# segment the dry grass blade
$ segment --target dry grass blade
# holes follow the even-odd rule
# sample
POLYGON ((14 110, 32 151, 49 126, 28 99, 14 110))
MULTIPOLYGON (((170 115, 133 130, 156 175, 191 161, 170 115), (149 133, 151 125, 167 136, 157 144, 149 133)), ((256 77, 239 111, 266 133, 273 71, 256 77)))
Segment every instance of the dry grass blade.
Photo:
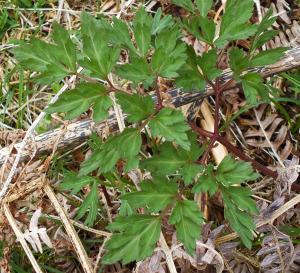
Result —
POLYGON ((37 262, 28 245, 25 239, 23 234, 19 228, 13 216, 10 211, 8 204, 4 203, 3 204, 3 210, 5 215, 15 234, 17 238, 21 244, 24 250, 34 269, 36 273, 43 273, 43 272, 37 262))
POLYGON ((72 243, 80 261, 85 273, 93 273, 93 269, 86 252, 81 242, 79 237, 71 223, 64 209, 63 209, 54 193, 49 184, 45 184, 44 190, 53 205, 59 216, 64 226, 67 233, 71 239, 72 243))

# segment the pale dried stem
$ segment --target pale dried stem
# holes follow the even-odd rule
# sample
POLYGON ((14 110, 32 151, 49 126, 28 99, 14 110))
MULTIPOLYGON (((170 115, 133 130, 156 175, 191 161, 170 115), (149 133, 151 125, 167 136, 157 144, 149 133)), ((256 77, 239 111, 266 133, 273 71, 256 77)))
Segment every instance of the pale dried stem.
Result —
MULTIPOLYGON (((83 230, 87 231, 91 233, 93 233, 98 236, 110 237, 111 235, 111 233, 105 231, 99 230, 94 229, 84 225, 84 224, 78 222, 71 219, 68 220, 72 223, 71 224, 83 230)), ((43 214, 43 216, 48 218, 50 219, 59 220, 57 221, 62 221, 59 216, 43 214)))
POLYGON ((52 189, 48 183, 46 183, 44 187, 44 190, 53 205, 61 220, 67 233, 70 238, 78 257, 81 264, 85 273, 93 273, 93 268, 90 262, 86 252, 75 229, 74 228, 67 214, 64 209, 60 204, 57 198, 52 189))
POLYGON ((36 260, 27 243, 24 237, 22 232, 19 228, 13 216, 10 211, 9 207, 7 203, 3 203, 2 207, 5 215, 17 238, 20 243, 21 243, 22 247, 28 258, 29 259, 32 266, 36 273, 43 273, 42 269, 41 269, 36 260))
POLYGON ((177 273, 177 272, 173 259, 172 252, 167 244, 167 243, 163 234, 161 233, 159 241, 162 250, 165 254, 166 258, 166 260, 168 267, 170 273, 177 273))

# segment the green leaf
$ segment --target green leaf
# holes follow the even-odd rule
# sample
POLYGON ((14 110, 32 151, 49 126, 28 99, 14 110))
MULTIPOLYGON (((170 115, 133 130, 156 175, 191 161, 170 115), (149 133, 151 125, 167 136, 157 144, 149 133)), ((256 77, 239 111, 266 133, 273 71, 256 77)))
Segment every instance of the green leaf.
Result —
POLYGON ((199 11, 201 16, 206 17, 208 13, 212 6, 213 2, 212 0, 196 0, 195 2, 197 7, 199 11))
POLYGON ((204 77, 209 80, 212 80, 216 78, 221 75, 221 70, 219 70, 216 66, 218 56, 217 55, 217 51, 216 49, 212 49, 209 51, 204 53, 199 59, 198 64, 200 67, 202 71, 204 77))
POLYGON ((149 86, 153 83, 154 77, 152 74, 151 68, 149 64, 147 63, 145 59, 137 57, 131 57, 131 60, 129 64, 127 64, 121 65, 116 68, 116 74, 122 78, 127 79, 133 82, 134 85, 138 85, 139 83, 143 83, 145 87, 149 86))
POLYGON ((136 94, 130 95, 123 93, 118 93, 117 96, 118 102, 121 106, 123 110, 126 114, 128 114, 127 120, 130 122, 138 122, 147 118, 154 113, 154 104, 152 99, 151 96, 141 96, 136 94))
POLYGON ((224 202, 224 216, 229 222, 232 229, 236 231, 240 237, 245 246, 250 249, 252 244, 253 236, 253 232, 256 227, 254 222, 252 218, 247 212, 252 212, 257 213, 257 209, 254 201, 250 198, 251 190, 245 190, 240 187, 228 187, 230 188, 221 187, 221 190, 224 202), (245 209, 246 207, 246 211, 241 209, 245 209))
MULTIPOLYGON (((140 133, 138 129, 134 128, 126 128, 123 132, 117 135, 110 137, 99 149, 95 150, 91 157, 84 161, 81 167, 80 172, 80 176, 85 175, 99 168, 104 173, 112 170, 117 162, 121 159, 132 162, 138 155, 140 148, 142 142, 140 133)), ((133 167, 137 167, 138 160, 133 161, 136 163, 133 167)))
POLYGON ((65 191, 67 190, 71 190, 71 194, 75 194, 79 192, 82 188, 94 182, 99 182, 99 180, 94 177, 88 176, 78 177, 76 172, 68 171, 64 173, 64 178, 59 186, 61 190, 65 191))
POLYGON ((165 143, 160 146, 160 153, 156 154, 150 158, 147 159, 143 161, 142 160, 141 167, 146 169, 150 171, 155 174, 162 175, 166 175, 174 173, 174 172, 180 168, 186 163, 187 159, 170 143, 165 143))
POLYGON ((271 7, 266 13, 263 18, 258 27, 256 35, 258 35, 262 33, 274 24, 277 18, 277 16, 273 16, 273 10, 271 7))
POLYGON ((233 184, 239 184, 246 181, 251 181, 256 180, 259 176, 259 174, 253 171, 251 164, 248 162, 234 160, 231 156, 227 155, 222 161, 219 165, 217 169, 216 176, 217 180, 226 186, 229 186, 233 184))
POLYGON ((258 96, 262 97, 264 100, 268 100, 268 94, 266 90, 265 86, 263 83, 263 79, 261 75, 257 73, 247 73, 247 74, 241 77, 242 83, 242 85, 246 99, 247 100, 249 104, 256 104, 258 100, 258 96))
POLYGON ((145 57, 146 53, 147 53, 150 46, 151 38, 152 17, 149 15, 147 13, 143 8, 140 8, 136 14, 135 19, 133 23, 133 30, 136 42, 140 56, 145 57))
POLYGON ((193 187, 192 191, 193 193, 208 192, 210 196, 212 196, 217 192, 218 188, 218 182, 213 171, 213 167, 212 165, 208 165, 204 173, 199 177, 199 181, 193 187))
POLYGON ((230 199, 231 202, 235 204, 240 209, 249 213, 257 214, 259 211, 254 200, 251 197, 253 193, 252 192, 250 188, 246 187, 230 186, 228 189, 222 188, 222 193, 226 192, 226 193, 230 199))
POLYGON ((269 65, 274 63, 278 61, 284 54, 284 52, 288 49, 286 48, 274 48, 276 49, 272 49, 264 51, 259 52, 258 54, 253 57, 250 63, 251 67, 262 66, 269 65))
POLYGON ((194 9, 195 9, 193 4, 191 0, 172 0, 172 3, 185 9, 188 11, 189 11, 193 13, 194 13, 194 9))
POLYGON ((55 44, 46 43, 37 39, 33 39, 28 43, 20 42, 19 46, 12 50, 16 58, 25 69, 28 69, 41 73, 34 79, 40 83, 46 84, 59 81, 76 70, 76 50, 75 46, 71 40, 67 31, 57 24, 54 24, 53 41, 54 39, 55 44))
POLYGON ((119 19, 117 19, 114 15, 113 20, 113 32, 112 32, 114 39, 115 43, 125 47, 131 51, 133 53, 137 52, 136 51, 136 49, 133 44, 130 36, 128 28, 125 22, 119 19))
POLYGON ((197 38, 197 39, 202 41, 211 45, 213 45, 214 41, 216 26, 214 22, 205 17, 199 16, 193 16, 195 17, 190 17, 183 20, 182 24, 185 29, 197 38))
POLYGON ((250 51, 253 52, 257 49, 261 47, 266 43, 275 37, 279 32, 276 30, 269 30, 256 37, 255 38, 251 46, 251 47, 250 51))
POLYGON ((83 12, 81 16, 81 31, 82 35, 83 47, 84 59, 80 63, 83 67, 87 69, 93 73, 93 76, 98 76, 103 79, 106 79, 108 74, 111 72, 114 66, 119 58, 120 52, 120 48, 117 46, 107 46, 110 40, 110 36, 104 32, 102 28, 98 27, 97 21, 92 16, 85 12, 83 12))
POLYGON ((57 46, 60 50, 57 51, 57 56, 61 63, 66 66, 67 69, 74 72, 76 71, 76 47, 74 43, 72 41, 67 30, 62 27, 62 26, 55 22, 54 21, 53 28, 53 37, 52 37, 57 46))
POLYGON ((171 15, 167 15, 162 17, 162 10, 160 7, 156 12, 154 17, 153 20, 151 31, 151 34, 154 35, 159 33, 163 30, 167 28, 171 28, 174 24, 174 22, 171 15))
POLYGON ((144 25, 138 24, 134 29, 134 33, 136 42, 141 56, 144 57, 148 51, 149 47, 150 47, 151 37, 150 27, 146 25, 144 25))
POLYGON ((235 47, 231 49, 229 53, 229 57, 230 61, 229 62, 231 70, 234 72, 234 76, 238 79, 240 75, 243 71, 249 67, 249 59, 245 55, 243 50, 235 47))
POLYGON ((164 209, 168 205, 172 203, 175 199, 177 195, 177 184, 160 178, 152 181, 145 181, 140 184, 141 190, 142 191, 126 194, 121 197, 122 200, 126 200, 131 207, 135 208, 139 208, 143 207, 148 209, 151 212, 158 212, 164 209))
POLYGON ((97 216, 97 212, 99 207, 99 199, 97 189, 97 184, 95 181, 92 185, 91 190, 88 195, 84 200, 77 212, 76 219, 80 219, 86 214, 87 210, 88 212, 87 218, 86 218, 84 223, 89 226, 91 226, 93 225, 95 221, 97 216))
POLYGON ((100 84, 86 83, 81 83, 76 86, 76 88, 62 94, 57 101, 49 106, 45 111, 50 114, 50 113, 61 112, 66 112, 66 119, 72 119, 76 117, 87 110, 90 106, 94 107, 93 117, 95 121, 100 121, 108 117, 108 109, 112 106, 112 102, 110 98, 107 94, 104 86, 100 84))
POLYGON ((185 119, 181 111, 176 110, 169 108, 163 108, 149 123, 153 136, 163 136, 166 140, 171 141, 175 141, 179 145, 186 150, 189 150, 190 146, 190 143, 188 139, 187 133, 186 133, 189 129, 186 123, 185 124, 185 119))
POLYGON ((185 54, 186 49, 185 44, 180 41, 180 37, 181 35, 177 26, 176 25, 170 29, 162 31, 157 36, 155 40, 155 51, 152 57, 151 64, 152 70, 158 75, 162 77, 171 78, 178 76, 178 71, 185 62, 186 58, 186 52, 185 54))
POLYGON ((159 146, 159 152, 154 154, 152 157, 145 160, 141 162, 141 167, 146 169, 152 172, 152 174, 163 175, 169 175, 174 173, 178 170, 180 170, 179 172, 183 177, 185 184, 190 184, 196 176, 199 173, 203 171, 203 167, 195 162, 201 155, 203 153, 203 149, 199 147, 197 142, 196 137, 193 133, 189 133, 188 137, 191 144, 191 148, 189 152, 179 147, 175 148, 171 143, 164 143, 159 146))
POLYGON ((251 0, 246 0, 242 1, 238 0, 229 0, 226 2, 225 13, 222 18, 220 30, 220 35, 215 44, 219 47, 225 46, 227 42, 236 40, 241 39, 245 39, 254 34, 257 30, 257 26, 248 24, 247 22, 251 17, 253 13, 253 8, 254 2, 251 0))
POLYGON ((197 66, 197 57, 193 48, 192 47, 188 47, 187 51, 187 55, 188 57, 185 64, 181 67, 179 71, 179 75, 176 79, 176 86, 180 88, 183 88, 183 91, 200 91, 204 90, 206 84, 204 79, 197 66))
POLYGON ((187 250, 189 254, 193 255, 195 252, 196 240, 200 238, 201 230, 201 226, 204 221, 197 205, 194 201, 186 200, 178 201, 175 206, 169 219, 170 224, 175 225, 176 229, 177 238, 181 241, 187 250))
POLYGON ((118 261, 122 261, 123 264, 127 264, 134 261, 139 261, 144 259, 152 254, 160 236, 161 228, 161 220, 159 216, 139 215, 134 215, 125 217, 120 216, 113 223, 108 226, 110 230, 114 231, 112 236, 105 246, 108 251, 103 258, 102 262, 105 264, 112 264, 118 261))
POLYGON ((198 174, 202 172, 204 168, 203 166, 196 163, 189 162, 183 166, 181 171, 185 185, 191 184, 196 176, 198 174))

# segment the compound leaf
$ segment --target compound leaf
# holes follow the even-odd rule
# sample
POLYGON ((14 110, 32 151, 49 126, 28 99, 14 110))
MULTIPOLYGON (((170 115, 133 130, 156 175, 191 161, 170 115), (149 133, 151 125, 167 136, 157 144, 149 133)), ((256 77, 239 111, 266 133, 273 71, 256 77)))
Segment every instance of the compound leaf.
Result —
POLYGON ((153 136, 163 136, 166 140, 171 141, 175 141, 179 145, 186 150, 189 150, 190 146, 190 143, 188 139, 187 133, 186 133, 189 129, 186 123, 185 124, 185 119, 181 111, 176 110, 169 108, 163 108, 149 123, 153 136))
POLYGON ((258 54, 253 57, 250 63, 251 67, 259 66, 263 66, 272 64, 279 60, 283 55, 283 54, 286 50, 286 48, 274 48, 276 49, 272 49, 264 51, 259 52, 258 54))
POLYGON ((194 7, 194 6, 191 0, 172 0, 172 3, 185 9, 188 11, 192 12, 193 13, 195 8, 194 7))
POLYGON ((118 102, 121 106, 123 110, 126 114, 128 114, 127 120, 130 122, 138 122, 147 118, 154 113, 154 104, 152 98, 149 96, 141 96, 136 94, 130 95, 123 93, 118 93, 117 96, 118 102))
POLYGON ((212 196, 217 192, 218 188, 218 182, 213 172, 213 167, 212 165, 208 165, 204 173, 200 176, 198 181, 193 187, 192 191, 193 193, 208 192, 210 196, 212 196))
POLYGON ((223 47, 227 42, 240 39, 245 39, 254 34, 257 30, 257 26, 248 24, 247 21, 251 18, 253 11, 253 6, 254 4, 252 0, 246 0, 242 1, 238 0, 229 0, 226 2, 225 13, 222 18, 220 30, 220 35, 216 42, 216 46, 223 47))
POLYGON ((60 189, 63 190, 71 190, 71 194, 75 194, 79 192, 82 188, 94 182, 100 182, 94 177, 88 176, 78 177, 76 172, 68 171, 64 173, 64 177, 60 185, 60 189))
POLYGON ((151 68, 149 64, 145 61, 145 59, 137 57, 131 57, 131 62, 123 65, 118 66, 116 69, 116 74, 120 76, 122 78, 127 79, 133 82, 134 85, 138 85, 139 83, 143 82, 144 86, 147 87, 151 85, 154 79, 154 77, 152 74, 151 68))
POLYGON ((204 221, 197 205, 194 201, 186 200, 181 200, 183 201, 178 201, 173 209, 172 213, 169 219, 170 224, 175 225, 177 237, 183 244, 189 253, 192 255, 194 254, 196 245, 196 240, 200 238, 201 230, 201 226, 204 221))
POLYGON ((69 91, 62 94, 56 102, 52 104, 45 110, 47 113, 62 112, 66 112, 66 118, 71 119, 76 117, 87 110, 90 106, 94 107, 93 117, 95 121, 100 121, 108 117, 108 109, 112 106, 112 102, 107 94, 104 86, 100 84, 86 83, 80 83, 73 89, 69 91))
POLYGON ((107 252, 102 260, 104 264, 112 264, 118 261, 122 261, 123 264, 127 264, 133 261, 139 261, 144 259, 152 254, 160 236, 161 228, 161 220, 159 216, 141 215, 132 215, 127 217, 119 216, 113 223, 109 225, 109 229, 114 232, 112 236, 105 246, 107 252))
POLYGON ((89 193, 79 208, 77 212, 76 219, 81 219, 88 211, 88 214, 86 218, 84 223, 89 226, 92 226, 96 219, 99 206, 99 199, 97 189, 97 183, 93 182, 89 193))
POLYGON ((142 207, 147 208, 151 212, 157 212, 164 209, 168 205, 174 201, 177 195, 177 184, 166 180, 166 179, 161 178, 150 181, 144 181, 140 184, 141 190, 137 192, 126 194, 122 196, 122 200, 126 200, 130 206, 134 208, 138 208, 142 207))
POLYGON ((264 100, 268 100, 268 96, 266 90, 266 89, 263 83, 263 79, 261 75, 257 73, 247 73, 241 77, 242 85, 246 99, 250 105, 256 104, 259 96, 263 98, 264 100))
POLYGON ((224 216, 229 222, 232 229, 236 231, 239 235, 242 241, 246 247, 250 249, 252 244, 253 236, 253 232, 256 227, 254 222, 251 216, 248 212, 252 212, 257 213, 257 209, 255 203, 250 196, 251 191, 246 189, 246 190, 240 187, 234 188, 236 187, 228 187, 230 188, 221 187, 221 190, 224 202, 224 216))
POLYGON ((92 72, 95 77, 99 76, 103 79, 106 79, 108 74, 111 72, 119 57, 120 53, 120 48, 117 46, 109 46, 108 44, 110 40, 110 35, 103 32, 103 28, 98 27, 97 20, 87 13, 83 12, 81 16, 81 31, 82 35, 83 47, 84 59, 80 63, 82 66, 92 72))
POLYGON ((250 163, 242 161, 238 161, 231 157, 232 156, 227 155, 222 161, 219 165, 216 172, 216 176, 217 180, 227 186, 234 184, 239 184, 246 181, 251 181, 255 180, 259 177, 258 173, 254 172, 250 163))

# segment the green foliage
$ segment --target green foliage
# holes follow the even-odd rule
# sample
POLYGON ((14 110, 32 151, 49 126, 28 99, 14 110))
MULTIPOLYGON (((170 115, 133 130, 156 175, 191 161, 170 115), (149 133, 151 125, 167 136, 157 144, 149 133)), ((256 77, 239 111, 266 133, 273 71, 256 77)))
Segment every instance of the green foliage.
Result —
POLYGON ((102 121, 108 117, 108 109, 112 106, 112 102, 106 91, 105 87, 99 84, 87 83, 79 83, 76 88, 61 95, 57 101, 46 109, 46 113, 66 112, 66 119, 72 119, 78 116, 84 112, 88 110, 91 105, 93 106, 93 119, 96 121, 102 121))
POLYGON ((258 213, 255 203, 251 198, 251 191, 246 188, 239 188, 232 186, 233 187, 226 188, 222 187, 221 190, 224 202, 225 207, 224 212, 225 219, 229 221, 230 225, 240 236, 242 241, 246 247, 251 248, 253 237, 253 232, 255 229, 255 224, 250 214, 249 213, 258 213))
POLYGON ((237 161, 235 160, 230 156, 226 156, 222 161, 218 167, 217 170, 216 179, 224 185, 229 186, 233 184, 239 184, 246 181, 251 181, 256 180, 259 176, 258 174, 253 172, 252 168, 250 163, 241 161, 237 161))
POLYGON ((149 123, 153 136, 163 136, 167 140, 171 141, 175 141, 175 142, 186 150, 189 150, 190 146, 190 143, 188 139, 187 133, 186 133, 189 129, 186 123, 185 124, 185 119, 181 111, 176 110, 169 108, 163 108, 149 123))
POLYGON ((182 66, 179 72, 179 76, 176 80, 176 84, 178 87, 182 87, 184 91, 193 91, 197 90, 202 91, 205 87, 206 84, 204 79, 197 66, 197 58, 198 58, 195 53, 193 48, 189 47, 187 52, 188 56, 186 63, 182 66))
POLYGON ((98 76, 103 79, 106 79, 119 57, 120 52, 120 48, 117 46, 111 47, 107 45, 110 39, 107 29, 103 25, 98 23, 92 16, 85 12, 83 12, 81 16, 81 30, 83 45, 83 50, 84 58, 80 62, 81 66, 85 68, 90 71, 93 75, 98 76), (90 58, 91 55, 94 58, 90 58))
POLYGON ((121 159, 126 160, 125 170, 129 171, 131 169, 137 167, 139 161, 138 154, 140 150, 141 142, 142 142, 139 130, 132 128, 126 128, 123 132, 117 135, 111 137, 97 149, 93 153, 90 158, 83 162, 80 171, 80 175, 85 175, 99 168, 101 172, 105 173, 112 170, 117 162, 121 159))
POLYGON ((194 254, 196 245, 196 240, 200 238, 201 231, 200 227, 204 222, 204 221, 197 205, 194 201, 186 200, 178 201, 175 206, 170 217, 169 222, 175 225, 176 229, 176 233, 178 238, 184 245, 188 252, 192 255, 194 254))
POLYGON ((124 110, 126 114, 128 114, 127 120, 130 122, 137 122, 143 120, 147 118, 154 113, 154 105, 153 101, 150 96, 147 96, 143 97, 136 94, 130 95, 123 93, 118 93, 117 96, 118 102, 124 110))
POLYGON ((84 223, 89 226, 93 225, 96 219, 98 210, 100 206, 97 188, 98 183, 99 185, 99 180, 93 177, 87 176, 78 178, 76 173, 70 172, 65 172, 64 179, 61 184, 60 187, 61 190, 71 190, 72 194, 78 193, 83 187, 90 186, 90 191, 80 206, 76 213, 76 218, 79 219, 83 218, 87 213, 87 216, 84 223))
POLYGON ((222 47, 230 41, 241 39, 245 39, 253 35, 257 30, 257 25, 252 25, 248 22, 252 15, 254 2, 251 0, 246 0, 242 1, 236 0, 228 0, 226 3, 225 12, 222 18, 220 30, 220 35, 216 42, 216 46, 222 47))
POLYGON ((199 148, 194 135, 190 135, 189 139, 191 143, 191 147, 190 151, 185 150, 179 147, 175 147, 169 143, 165 143, 161 145, 159 153, 155 154, 151 158, 144 160, 140 166, 150 171, 154 174, 161 175, 169 175, 180 169, 181 174, 185 183, 190 184, 197 175, 203 171, 203 167, 195 162, 202 155, 203 149, 199 148))
POLYGON ((224 210, 225 217, 229 222, 231 227, 238 233, 241 238, 243 243, 249 248, 251 248, 251 242, 253 238, 252 234, 255 227, 254 222, 250 214, 256 214, 258 211, 254 200, 251 198, 252 192, 249 188, 238 185, 247 181, 255 181, 259 176, 257 173, 253 172, 251 165, 248 163, 235 160, 230 156, 226 156, 215 171, 211 165, 208 166, 205 171, 200 177, 198 183, 194 185, 193 190, 194 193, 203 192, 208 192, 211 196, 220 190, 222 194, 225 207, 224 210))
MULTIPOLYGON (((90 142, 93 153, 81 163, 79 174, 71 172, 65 173, 59 190, 86 196, 77 211, 77 219, 85 218, 85 223, 91 227, 97 219, 100 203, 97 190, 101 178, 109 180, 109 186, 115 187, 115 192, 122 201, 118 217, 107 227, 113 234, 105 246, 106 252, 102 263, 109 264, 119 261, 125 264, 144 259, 152 254, 161 233, 161 223, 169 218, 169 223, 175 226, 177 237, 191 255, 195 252, 196 242, 200 237, 203 219, 196 202, 187 199, 195 193, 206 192, 211 196, 220 192, 224 203, 224 215, 232 229, 236 231, 245 245, 250 248, 255 228, 252 215, 258 212, 250 189, 244 184, 259 178, 249 163, 238 161, 229 156, 225 157, 218 167, 206 163, 208 152, 202 156, 205 147, 198 144, 204 140, 192 133, 182 112, 167 105, 159 82, 165 82, 170 86, 175 85, 187 92, 201 92, 208 85, 214 87, 228 83, 222 81, 220 60, 227 53, 234 80, 242 86, 249 107, 270 99, 264 78, 252 68, 271 64, 280 59, 284 52, 284 48, 261 51, 261 47, 276 35, 276 31, 269 29, 275 20, 270 9, 259 24, 250 24, 253 13, 253 0, 227 0, 219 33, 209 11, 215 2, 211 0, 176 0, 171 3, 185 9, 186 16, 182 19, 167 15, 160 9, 153 15, 142 8, 137 11, 134 19, 127 23, 115 17, 111 20, 102 16, 97 19, 86 12, 82 12, 80 30, 73 41, 67 30, 55 23, 53 27, 52 41, 48 43, 33 38, 29 43, 20 42, 13 52, 22 67, 39 73, 34 79, 43 84, 52 84, 72 75, 76 75, 80 81, 73 89, 62 94, 57 101, 46 109, 47 113, 64 113, 66 119, 72 119, 91 109, 93 120, 97 122, 105 120, 112 105, 111 92, 116 92, 116 100, 125 115, 127 128, 102 140, 95 134, 90 142), (200 55, 184 42, 187 34, 204 43, 205 52, 200 55), (150 171, 148 179, 133 186, 131 170, 139 167, 142 172, 150 171), (247 39, 250 45, 248 53, 236 46, 239 39, 247 39), (76 73, 79 65, 83 68, 84 72, 76 73), (153 98, 153 93, 160 97, 153 98)), ((213 138, 222 137, 215 132, 213 138)))
POLYGON ((71 40, 68 32, 56 23, 54 25, 53 40, 55 44, 47 43, 37 39, 32 39, 30 43, 21 42, 19 46, 14 49, 13 52, 20 63, 24 68, 39 72, 40 74, 34 79, 41 83, 45 83, 59 81, 66 76, 74 72, 74 68, 76 67, 76 53, 75 46, 71 40))
POLYGON ((187 10, 187 11, 194 12, 194 6, 191 0, 172 0, 172 3, 183 8, 187 10))
POLYGON ((213 2, 213 0, 196 0, 195 2, 198 9, 200 13, 200 15, 204 17, 207 16, 208 13, 212 6, 213 2))
POLYGON ((122 196, 122 200, 126 200, 132 208, 138 208, 142 207, 147 208, 152 212, 157 212, 163 210, 166 206, 175 201, 175 199, 177 196, 177 184, 166 180, 167 179, 158 178, 160 179, 149 181, 143 181, 140 186, 142 191, 126 194, 122 196))
POLYGON ((133 216, 124 217, 120 216, 113 221, 115 222, 109 225, 109 230, 113 231, 114 233, 110 240, 106 243, 106 248, 108 251, 101 261, 106 264, 112 264, 118 261, 122 261, 123 265, 133 261, 139 261, 144 259, 152 254, 160 235, 161 229, 161 220, 158 216, 142 215, 131 215, 133 216))

